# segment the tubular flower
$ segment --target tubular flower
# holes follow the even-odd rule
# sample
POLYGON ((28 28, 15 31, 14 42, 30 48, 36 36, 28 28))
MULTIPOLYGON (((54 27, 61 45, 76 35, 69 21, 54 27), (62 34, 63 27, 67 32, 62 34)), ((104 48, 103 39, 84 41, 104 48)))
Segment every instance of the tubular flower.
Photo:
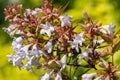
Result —
POLYGON ((70 22, 72 18, 72 16, 68 16, 67 13, 65 16, 61 16, 59 17, 62 22, 61 23, 61 27, 67 26, 71 27, 71 22, 70 22))
POLYGON ((41 29, 40 33, 43 34, 45 34, 45 32, 48 36, 49 38, 51 36, 51 32, 55 31, 54 30, 54 27, 48 22, 45 23, 47 24, 40 24, 41 29))
POLYGON ((22 37, 17 37, 19 38, 14 38, 13 42, 12 43, 12 47, 15 52, 16 52, 22 47, 23 41, 22 37))
POLYGON ((101 27, 100 31, 106 34, 108 34, 111 35, 109 34, 113 35, 113 31, 115 27, 115 25, 113 23, 109 25, 101 26, 101 27))
POLYGON ((45 75, 41 77, 41 80, 50 80, 50 76, 51 76, 54 70, 50 70, 52 71, 47 72, 45 75))
POLYGON ((88 56, 88 48, 86 48, 82 54, 79 54, 79 58, 81 59, 89 57, 88 56))
POLYGON ((50 41, 48 41, 44 48, 45 48, 45 51, 46 49, 48 53, 51 53, 52 51, 52 42, 50 41))
POLYGON ((79 45, 82 46, 82 44, 85 40, 84 41, 83 34, 85 33, 82 33, 78 34, 76 37, 75 35, 75 39, 72 41, 68 41, 68 43, 71 43, 72 47, 72 49, 76 49, 77 52, 79 52, 79 47, 78 49, 79 45))
POLYGON ((91 80, 95 75, 95 73, 91 73, 93 74, 86 74, 82 75, 82 79, 85 80, 91 80))
POLYGON ((64 55, 61 59, 60 61, 62 66, 63 67, 59 70, 63 70, 66 66, 66 63, 67 55, 64 55))
POLYGON ((7 55, 8 59, 8 61, 12 63, 14 67, 15 66, 21 67, 22 63, 22 61, 23 57, 22 59, 19 55, 7 55))
POLYGON ((55 80, 62 80, 61 72, 60 71, 57 73, 57 77, 56 75, 55 80))

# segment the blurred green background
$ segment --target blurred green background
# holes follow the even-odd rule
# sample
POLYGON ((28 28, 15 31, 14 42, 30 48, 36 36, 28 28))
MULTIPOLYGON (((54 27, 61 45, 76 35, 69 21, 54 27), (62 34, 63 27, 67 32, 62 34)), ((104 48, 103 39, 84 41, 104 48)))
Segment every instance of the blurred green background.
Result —
MULTIPOLYGON (((3 15, 4 8, 11 4, 15 4, 13 3, 19 4, 23 4, 23 7, 26 8, 32 8, 39 7, 43 4, 43 0, 0 0, 0 80, 38 80, 42 72, 41 71, 32 73, 25 70, 20 70, 16 67, 13 67, 12 64, 9 63, 6 56, 7 54, 12 53, 11 44, 12 40, 8 35, 8 34, 3 31, 2 28, 3 27, 8 27, 8 23, 4 21, 4 13, 3 15)), ((120 22, 120 0, 53 0, 53 4, 58 7, 59 6, 65 6, 68 1, 70 1, 69 5, 68 6, 63 14, 67 14, 66 13, 73 16, 75 21, 76 19, 79 22, 83 22, 84 20, 83 14, 82 13, 83 11, 87 11, 87 12, 93 19, 94 20, 99 22, 97 23, 107 24, 111 24, 109 23, 114 22, 119 28, 120 22)), ((120 57, 120 52, 118 52, 114 55, 118 57, 115 57, 115 64, 120 66, 120 62, 119 55, 120 57)))

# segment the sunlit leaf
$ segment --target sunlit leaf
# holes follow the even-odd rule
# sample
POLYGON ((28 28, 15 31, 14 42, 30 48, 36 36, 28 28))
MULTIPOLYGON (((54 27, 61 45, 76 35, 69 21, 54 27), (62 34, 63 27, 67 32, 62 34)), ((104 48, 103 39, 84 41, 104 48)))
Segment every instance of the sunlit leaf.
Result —
POLYGON ((114 53, 119 50, 120 50, 120 40, 113 48, 112 52, 114 53))

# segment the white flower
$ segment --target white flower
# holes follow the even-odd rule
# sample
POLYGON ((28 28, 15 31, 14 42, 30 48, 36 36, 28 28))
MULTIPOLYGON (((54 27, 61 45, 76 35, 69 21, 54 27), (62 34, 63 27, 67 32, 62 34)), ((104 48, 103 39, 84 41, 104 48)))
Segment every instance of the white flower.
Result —
POLYGON ((16 33, 17 34, 21 34, 23 32, 21 30, 17 30, 16 33))
POLYGON ((101 43, 105 42, 104 41, 103 39, 99 40, 93 40, 93 45, 95 45, 96 45, 96 49, 97 48, 99 48, 101 43), (97 45, 95 44, 99 44, 100 45, 97 45))
POLYGON ((88 56, 88 47, 86 47, 86 48, 82 54, 79 54, 79 58, 81 59, 89 57, 88 56))
POLYGON ((23 58, 22 58, 18 55, 7 55, 9 63, 10 62, 12 62, 13 66, 18 66, 19 68, 22 64, 22 62, 23 58))
POLYGON ((28 70, 32 72, 33 71, 32 66, 32 60, 30 60, 21 68, 28 70))
POLYGON ((33 10, 31 13, 33 14, 31 15, 35 15, 33 16, 37 15, 38 12, 33 10))
POLYGON ((72 41, 68 41, 68 43, 69 43, 72 45, 72 49, 76 49, 77 53, 78 51, 79 53, 78 42, 72 41))
POLYGON ((51 53, 52 51, 52 42, 50 41, 48 41, 44 48, 46 50, 47 50, 48 53, 51 53))
POLYGON ((14 55, 7 55, 8 59, 8 61, 12 63, 14 55))
POLYGON ((36 44, 33 45, 31 50, 29 50, 29 55, 32 56, 39 56, 43 54, 43 51, 39 49, 38 49, 36 44))
POLYGON ((29 60, 30 59, 29 54, 29 49, 32 44, 29 44, 23 47, 17 52, 16 53, 16 54, 21 56, 23 58, 29 60))
POLYGON ((52 74, 54 70, 51 70, 51 71, 47 73, 43 76, 42 76, 40 80, 49 80, 51 75, 52 75, 52 74))
POLYGON ((93 44, 95 45, 96 44, 100 44, 105 41, 102 39, 100 40, 93 40, 93 44))
POLYGON ((57 77, 56 75, 55 80, 62 80, 61 72, 60 71, 57 73, 57 77))
POLYGON ((103 80, 110 80, 110 76, 109 75, 103 80))
POLYGON ((76 42, 81 46, 83 45, 81 44, 85 41, 83 37, 84 33, 81 33, 76 36, 75 37, 74 42, 76 42))
POLYGON ((82 75, 82 79, 85 80, 91 80, 95 75, 95 73, 91 73, 93 74, 86 74, 82 75))
MULTIPOLYGON (((38 68, 42 65, 39 63, 39 59, 41 58, 34 56, 29 57, 29 55, 25 54, 27 55, 23 55, 26 57, 27 56, 29 58, 25 58, 23 59, 28 61, 27 62, 24 66, 21 67, 24 69, 28 70, 32 72, 33 71, 32 67, 33 65, 37 67, 38 68)), ((22 54, 22 53, 21 52, 21 54, 22 54)))
POLYGON ((61 61, 62 68, 59 70, 63 70, 66 66, 67 55, 65 55, 61 58, 60 63, 61 61))
POLYGON ((40 58, 38 57, 34 57, 36 58, 33 58, 31 62, 32 64, 33 65, 37 67, 38 69, 41 65, 39 61, 40 58))
POLYGON ((15 39, 16 42, 22 44, 23 42, 23 41, 22 37, 19 37, 15 39))
POLYGON ((71 27, 71 22, 70 21, 72 18, 72 16, 68 16, 67 14, 64 16, 60 16, 60 20, 63 21, 61 23, 61 27, 67 26, 71 27))
POLYGON ((31 14, 35 16, 40 12, 42 12, 42 9, 38 8, 35 8, 35 10, 32 10, 31 14))
POLYGON ((99 62, 98 65, 103 68, 106 68, 107 64, 106 66, 103 62, 99 62))
POLYGON ((12 38, 14 34, 20 34, 21 32, 18 33, 19 29, 18 31, 18 24, 10 24, 8 28, 3 27, 2 29, 6 32, 7 32, 12 38))
POLYGON ((74 49, 75 48, 77 52, 79 52, 78 43, 74 41, 70 44, 72 45, 72 49, 74 49))
POLYGON ((74 76, 74 80, 78 80, 76 76, 74 76))
POLYGON ((100 79, 104 76, 102 75, 98 77, 93 80, 102 80, 100 79))
POLYGON ((37 47, 35 43, 32 47, 32 51, 31 49, 29 55, 32 56, 38 56, 42 54, 43 52, 37 48, 37 47))
POLYGON ((13 31, 8 27, 9 28, 7 28, 3 27, 2 29, 9 34, 13 31))
POLYGON ((31 14, 31 9, 26 9, 24 15, 26 17, 31 14))
POLYGON ((43 11, 39 8, 35 8, 35 10, 27 9, 26 10, 24 14, 25 17, 31 14, 32 15, 36 16, 39 12, 41 12, 43 11))
POLYGON ((115 27, 115 26, 112 22, 112 24, 99 27, 102 28, 99 30, 105 34, 112 34, 113 36, 113 31, 115 27))
POLYGON ((22 58, 21 57, 16 55, 13 59, 13 66, 20 66, 18 65, 22 64, 22 58))
POLYGON ((76 49, 77 52, 79 52, 79 50, 78 45, 82 46, 82 44, 85 40, 84 41, 83 34, 85 33, 82 33, 78 34, 76 37, 75 35, 75 39, 72 41, 68 41, 68 43, 71 43, 72 47, 72 49, 76 49))
POLYGON ((22 37, 17 37, 19 38, 14 38, 13 42, 12 43, 12 47, 15 52, 16 52, 22 47, 23 41, 22 37))
POLYGON ((40 8, 35 8, 35 11, 38 12, 42 12, 42 9, 40 8))
POLYGON ((41 34, 45 34, 45 32, 48 36, 49 38, 51 36, 51 32, 55 31, 54 30, 54 27, 48 22, 45 23, 47 24, 41 24, 40 27, 42 28, 40 32, 41 34))
POLYGON ((25 54, 29 54, 29 49, 32 44, 29 44, 25 46, 20 49, 20 52, 24 52, 25 54))

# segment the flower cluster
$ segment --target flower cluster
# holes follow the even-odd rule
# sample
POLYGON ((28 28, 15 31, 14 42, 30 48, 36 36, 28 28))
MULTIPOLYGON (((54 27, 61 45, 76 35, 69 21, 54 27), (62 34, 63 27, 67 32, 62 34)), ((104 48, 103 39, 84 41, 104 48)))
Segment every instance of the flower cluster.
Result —
POLYGON ((95 80, 101 80, 99 79, 109 80, 117 78, 117 73, 120 69, 116 66, 114 66, 113 59, 114 61, 113 56, 115 52, 119 50, 119 47, 120 41, 116 42, 118 43, 114 45, 114 41, 113 41, 116 37, 117 33, 117 31, 115 36, 114 31, 115 25, 113 24, 102 26, 103 25, 98 25, 92 21, 92 19, 88 16, 86 12, 83 13, 86 19, 85 23, 75 26, 72 23, 72 18, 74 17, 67 15, 61 16, 60 8, 58 9, 53 7, 52 3, 51 3, 46 0, 45 0, 44 5, 40 8, 31 9, 27 9, 23 10, 22 5, 13 5, 8 8, 4 10, 5 16, 5 20, 9 20, 9 27, 7 28, 2 28, 13 38, 12 47, 14 51, 16 53, 7 55, 8 57, 9 62, 10 62, 15 66, 19 67, 20 69, 24 69, 28 70, 32 72, 36 66, 37 69, 45 68, 47 71, 40 79, 41 80, 63 80, 61 79, 69 80, 73 79, 75 80, 79 79, 88 80, 94 79, 95 80), (87 72, 91 69, 97 70, 93 73, 84 73, 78 72, 78 70, 84 68, 88 68, 87 72), (105 61, 104 58, 109 56, 113 57, 112 58, 112 61, 105 61), (98 72, 99 67, 98 69, 96 66, 97 65, 103 69, 103 72, 98 72), (74 29, 78 28, 77 27, 81 28, 80 32, 76 32, 74 29), (72 66, 74 69, 74 71, 71 70, 72 66), (108 47, 113 46, 110 48, 108 47), (83 63, 86 62, 86 64, 83 63))

